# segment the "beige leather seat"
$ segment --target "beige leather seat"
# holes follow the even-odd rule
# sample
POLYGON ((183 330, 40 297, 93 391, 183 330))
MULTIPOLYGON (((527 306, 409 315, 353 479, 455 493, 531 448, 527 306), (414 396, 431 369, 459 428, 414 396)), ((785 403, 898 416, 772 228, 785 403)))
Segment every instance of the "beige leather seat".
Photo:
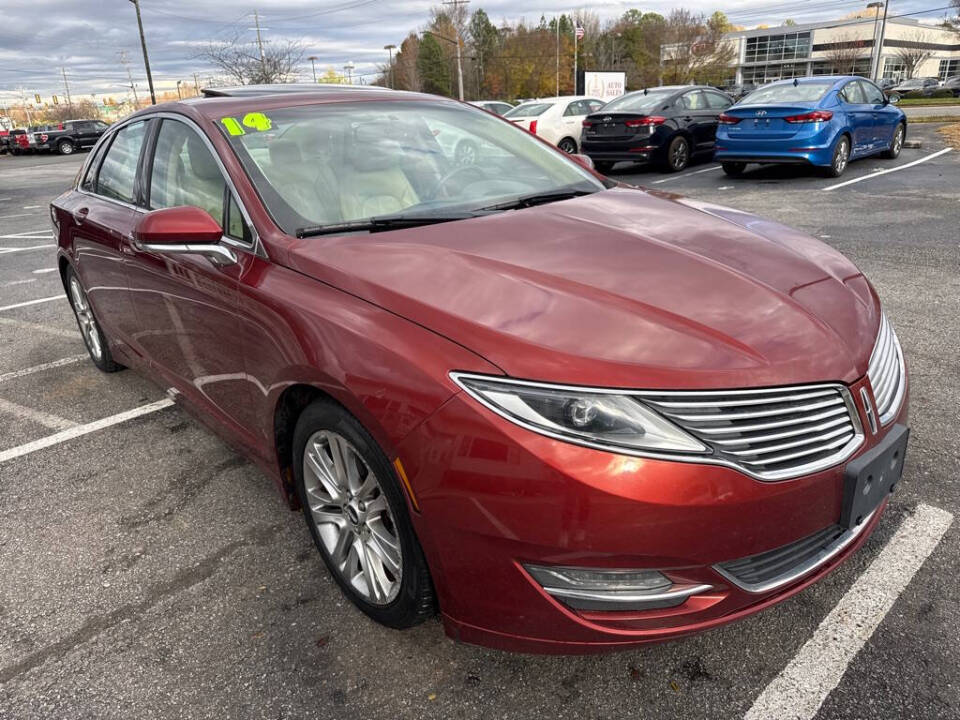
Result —
POLYGON ((340 200, 343 216, 346 221, 362 219, 374 216, 397 213, 420 202, 415 191, 400 167, 402 150, 396 141, 379 139, 373 142, 363 143, 356 140, 348 144, 343 165, 343 173, 340 179, 340 200))
POLYGON ((299 143, 295 139, 279 138, 272 141, 269 146, 270 166, 263 169, 267 178, 283 199, 300 215, 309 222, 319 224, 330 224, 342 221, 338 190, 335 183, 331 183, 331 175, 329 167, 317 158, 310 162, 305 160, 299 143))

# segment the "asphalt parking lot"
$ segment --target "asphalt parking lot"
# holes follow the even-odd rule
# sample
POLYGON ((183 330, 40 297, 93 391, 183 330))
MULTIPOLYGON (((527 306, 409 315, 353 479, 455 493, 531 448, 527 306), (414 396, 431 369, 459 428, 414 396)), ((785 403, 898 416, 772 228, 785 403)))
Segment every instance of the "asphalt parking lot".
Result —
POLYGON ((616 179, 754 212, 806 231, 849 255, 874 283, 902 342, 911 372, 911 442, 905 476, 876 532, 861 550, 824 581, 748 620, 681 641, 603 656, 555 657, 514 655, 453 643, 436 621, 402 633, 375 625, 346 601, 323 567, 300 515, 288 511, 268 480, 180 408, 164 403, 166 392, 129 371, 105 376, 89 362, 56 272, 46 204, 70 184, 86 155, 0 157, 0 598, 0 718, 573 718, 960 718, 960 522, 960 441, 960 151, 947 151, 932 124, 910 128, 924 147, 905 150, 899 159, 855 161, 839 181, 799 168, 756 168, 733 180, 710 161, 675 175, 618 167, 616 179), (150 412, 71 439, 72 429, 145 406, 150 412), (884 598, 874 603, 872 587, 892 578, 884 598), (66 439, 39 448, 32 444, 57 434, 66 439))

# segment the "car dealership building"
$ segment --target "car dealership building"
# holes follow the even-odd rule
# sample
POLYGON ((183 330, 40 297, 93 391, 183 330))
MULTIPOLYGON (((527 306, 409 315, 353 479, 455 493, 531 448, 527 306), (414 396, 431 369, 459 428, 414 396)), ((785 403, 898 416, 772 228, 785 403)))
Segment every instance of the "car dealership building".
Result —
MULTIPOLYGON (((736 82, 760 84, 776 80, 808 75, 855 74, 870 76, 874 50, 878 43, 882 19, 870 17, 738 31, 727 34, 728 41, 735 45, 736 68, 736 82)), ((909 77, 908 66, 902 57, 905 49, 914 49, 929 53, 914 70, 912 77, 935 77, 941 80, 960 74, 960 34, 942 27, 927 25, 909 18, 887 18, 876 77, 900 81, 909 77)))

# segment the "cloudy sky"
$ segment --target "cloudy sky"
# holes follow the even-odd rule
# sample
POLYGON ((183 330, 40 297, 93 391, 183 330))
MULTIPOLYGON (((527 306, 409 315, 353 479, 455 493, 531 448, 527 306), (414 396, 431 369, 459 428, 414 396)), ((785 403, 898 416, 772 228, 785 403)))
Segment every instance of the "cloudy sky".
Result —
MULTIPOLYGON (((355 65, 354 74, 372 78, 386 54, 382 46, 391 43, 399 44, 409 31, 424 26, 434 0, 146 0, 140 0, 153 74, 159 91, 175 89, 177 78, 192 82, 193 73, 199 73, 201 86, 213 70, 197 53, 210 42, 240 35, 251 43, 255 38, 253 11, 258 9, 266 41, 294 39, 303 42, 306 56, 317 55, 318 74, 331 66, 339 72, 348 61, 355 65)), ((119 57, 124 50, 139 93, 147 94, 133 4, 124 0, 1 0, 0 5, 0 102, 17 98, 21 87, 28 97, 38 92, 47 100, 51 94, 63 95, 61 67, 65 68, 72 92, 76 97, 90 94, 123 95, 129 92, 126 70, 119 57)), ((642 3, 617 0, 587 0, 568 6, 546 0, 471 0, 470 9, 484 8, 497 25, 522 19, 533 21, 579 7, 589 9, 604 18, 614 17, 631 7, 662 12, 683 6, 702 11, 724 10, 739 25, 776 24, 789 17, 802 23, 835 18, 865 6, 867 0, 657 0, 642 3)), ((931 19, 942 17, 950 0, 890 0, 891 14, 922 12, 911 17, 931 19)), ((309 80, 310 66, 305 60, 301 78, 309 80)))

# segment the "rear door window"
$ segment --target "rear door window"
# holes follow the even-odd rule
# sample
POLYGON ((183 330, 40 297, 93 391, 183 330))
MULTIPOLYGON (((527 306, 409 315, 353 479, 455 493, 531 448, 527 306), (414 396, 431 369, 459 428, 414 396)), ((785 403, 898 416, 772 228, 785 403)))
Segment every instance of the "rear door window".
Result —
POLYGON ((872 104, 883 104, 885 100, 883 92, 876 86, 873 83, 861 80, 857 82, 861 87, 867 103, 872 104))
POLYGON ((135 185, 139 159, 145 135, 146 121, 140 121, 126 126, 117 132, 105 156, 98 173, 95 192, 105 197, 133 204, 135 196, 135 185))
POLYGON ((851 81, 840 91, 839 96, 846 102, 852 104, 866 104, 866 99, 858 81, 851 81))
POLYGON ((725 95, 715 92, 705 91, 704 93, 706 97, 708 105, 711 109, 724 109, 729 108, 732 104, 732 100, 725 95))

